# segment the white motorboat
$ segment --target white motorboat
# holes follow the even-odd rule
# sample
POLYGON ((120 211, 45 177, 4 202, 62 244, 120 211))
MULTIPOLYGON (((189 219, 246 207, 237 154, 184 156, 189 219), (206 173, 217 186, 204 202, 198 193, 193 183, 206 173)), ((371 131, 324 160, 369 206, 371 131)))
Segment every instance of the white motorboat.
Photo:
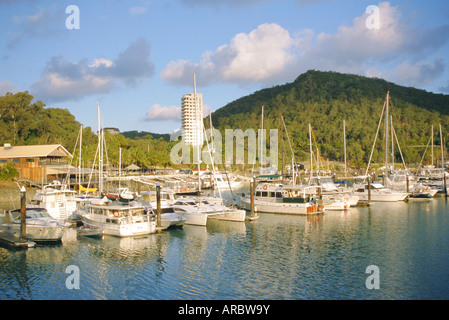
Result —
MULTIPOLYGON (((174 210, 173 206, 175 202, 174 193, 172 192, 161 191, 160 195, 161 197, 161 226, 163 229, 177 227, 181 227, 185 224, 186 219, 183 214, 178 213, 174 210)), ((157 206, 157 196, 156 191, 151 191, 147 192, 141 192, 141 203, 146 206, 147 204, 154 214, 156 214, 157 206)))
POLYGON ((391 202, 404 201, 408 197, 408 193, 389 189, 384 186, 380 183, 371 183, 371 190, 369 196, 368 184, 364 184, 354 187, 354 195, 356 195, 363 201, 368 201, 370 196, 370 200, 374 202, 391 202))
MULTIPOLYGON (((286 185, 274 183, 268 183, 262 182, 257 185, 254 192, 254 212, 286 214, 303 215, 309 215, 322 213, 326 210, 319 198, 318 191, 319 188, 314 186, 292 185, 286 185)), ((247 210, 251 210, 251 202, 250 195, 240 198, 240 206, 247 210)))
POLYGON ((53 218, 58 219, 65 220, 71 218, 72 214, 77 210, 77 204, 75 198, 76 191, 71 190, 67 189, 65 185, 62 184, 58 181, 53 181, 53 183, 47 185, 42 188, 42 190, 37 190, 29 205, 27 204, 28 207, 45 208, 48 212, 53 218))
MULTIPOLYGON (((70 226, 71 224, 63 222, 52 217, 45 208, 26 207, 26 239, 36 242, 60 242, 65 232, 66 228, 70 226)), ((2 217, 0 215, 0 231, 13 236, 20 237, 21 231, 21 209, 8 210, 2 217)))
POLYGON ((134 203, 124 204, 119 203, 115 204, 111 204, 103 199, 103 202, 89 205, 86 212, 81 216, 81 218, 84 224, 101 227, 105 235, 109 235, 121 237, 147 235, 156 232, 156 218, 153 214, 146 212, 144 207, 142 205, 134 203))
POLYGON ((185 224, 206 226, 208 219, 244 222, 246 218, 246 211, 232 207, 228 207, 222 204, 212 204, 205 201, 198 201, 198 199, 192 198, 178 198, 173 207, 175 212, 183 215, 186 219, 185 224))

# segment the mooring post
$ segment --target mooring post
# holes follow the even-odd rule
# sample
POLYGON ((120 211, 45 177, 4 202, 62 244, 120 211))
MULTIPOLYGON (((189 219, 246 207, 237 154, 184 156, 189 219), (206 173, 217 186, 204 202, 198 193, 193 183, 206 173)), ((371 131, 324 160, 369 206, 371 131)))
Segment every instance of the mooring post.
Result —
POLYGON ((406 190, 408 194, 409 192, 409 178, 407 174, 406 175, 406 190))
POLYGON ((254 186, 255 182, 254 178, 251 179, 250 188, 250 206, 251 211, 250 216, 253 217, 255 216, 254 201, 254 186))
POLYGON ((368 176, 368 203, 372 202, 371 201, 371 178, 372 177, 368 176))
POLYGON ((21 219, 20 236, 22 242, 25 242, 26 240, 26 190, 24 186, 22 186, 20 190, 21 196, 21 206, 20 215, 21 219))
POLYGON ((156 186, 156 190, 157 208, 156 212, 157 214, 157 228, 161 228, 161 193, 160 195, 161 189, 159 181, 156 186))

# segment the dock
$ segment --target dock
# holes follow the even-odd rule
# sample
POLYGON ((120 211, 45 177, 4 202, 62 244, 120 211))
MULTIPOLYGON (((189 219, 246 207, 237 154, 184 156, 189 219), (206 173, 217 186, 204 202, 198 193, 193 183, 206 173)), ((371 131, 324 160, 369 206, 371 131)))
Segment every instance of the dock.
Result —
POLYGON ((35 247, 36 243, 28 240, 22 241, 18 238, 14 236, 4 233, 0 232, 0 244, 9 248, 20 249, 26 249, 35 247))

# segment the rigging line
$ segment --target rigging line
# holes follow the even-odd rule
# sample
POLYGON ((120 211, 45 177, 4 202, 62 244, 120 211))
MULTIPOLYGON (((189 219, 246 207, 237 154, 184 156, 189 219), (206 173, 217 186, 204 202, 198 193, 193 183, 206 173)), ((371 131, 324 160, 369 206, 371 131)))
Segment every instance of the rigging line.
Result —
POLYGON ((313 133, 313 129, 312 128, 311 132, 313 140, 314 141, 317 152, 316 156, 317 158, 316 163, 317 161, 317 165, 318 167, 318 163, 319 163, 323 172, 325 172, 323 163, 322 162, 320 154, 315 137, 313 133))
POLYGON ((394 128, 393 123, 391 123, 391 126, 393 133, 394 136, 400 153, 403 164, 405 170, 407 170, 407 169, 403 155, 401 149, 397 136, 396 132, 394 128))
POLYGON ((384 104, 381 114, 379 122, 377 129, 375 138, 371 152, 369 160, 366 171, 365 176, 367 176, 373 153, 375 145, 379 131, 385 109, 387 101, 385 101, 384 104))

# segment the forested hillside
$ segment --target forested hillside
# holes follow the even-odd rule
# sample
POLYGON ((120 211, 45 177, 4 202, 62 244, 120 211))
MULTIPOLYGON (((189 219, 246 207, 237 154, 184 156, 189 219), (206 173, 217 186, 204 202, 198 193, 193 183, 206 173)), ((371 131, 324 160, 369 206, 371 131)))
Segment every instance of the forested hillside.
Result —
MULTIPOLYGON (((74 155, 73 165, 77 160, 79 150, 75 147, 77 143, 81 125, 68 110, 56 108, 45 108, 45 104, 41 101, 33 102, 33 96, 26 92, 19 92, 15 94, 8 93, 0 98, 0 144, 8 143, 12 145, 61 144, 74 155)), ((122 165, 136 164, 141 167, 156 166, 170 166, 170 151, 175 142, 169 142, 160 136, 155 138, 149 134, 137 136, 133 139, 120 135, 109 134, 106 130, 105 135, 107 150, 108 164, 119 165, 119 149, 122 148, 122 165)), ((97 128, 84 127, 82 138, 82 158, 84 166, 90 167, 95 157, 98 143, 97 128)))
MULTIPOLYGON (((449 128, 449 96, 401 86, 383 80, 333 72, 309 71, 299 76, 294 82, 261 90, 232 102, 212 114, 213 126, 220 130, 228 128, 255 129, 259 128, 261 121, 261 108, 264 104, 264 129, 281 129, 281 115, 283 115, 294 151, 298 159, 305 160, 309 155, 308 123, 312 125, 314 135, 322 157, 342 162, 344 156, 343 137, 343 119, 346 123, 346 139, 348 160, 353 166, 366 167, 370 154, 387 91, 390 91, 390 115, 406 162, 419 162, 430 138, 431 125, 434 124, 434 144, 440 146, 438 126, 441 122, 446 151, 449 128)), ((378 138, 373 160, 383 164, 383 129, 378 138)), ((395 161, 400 161, 400 154, 396 146, 395 161)))

